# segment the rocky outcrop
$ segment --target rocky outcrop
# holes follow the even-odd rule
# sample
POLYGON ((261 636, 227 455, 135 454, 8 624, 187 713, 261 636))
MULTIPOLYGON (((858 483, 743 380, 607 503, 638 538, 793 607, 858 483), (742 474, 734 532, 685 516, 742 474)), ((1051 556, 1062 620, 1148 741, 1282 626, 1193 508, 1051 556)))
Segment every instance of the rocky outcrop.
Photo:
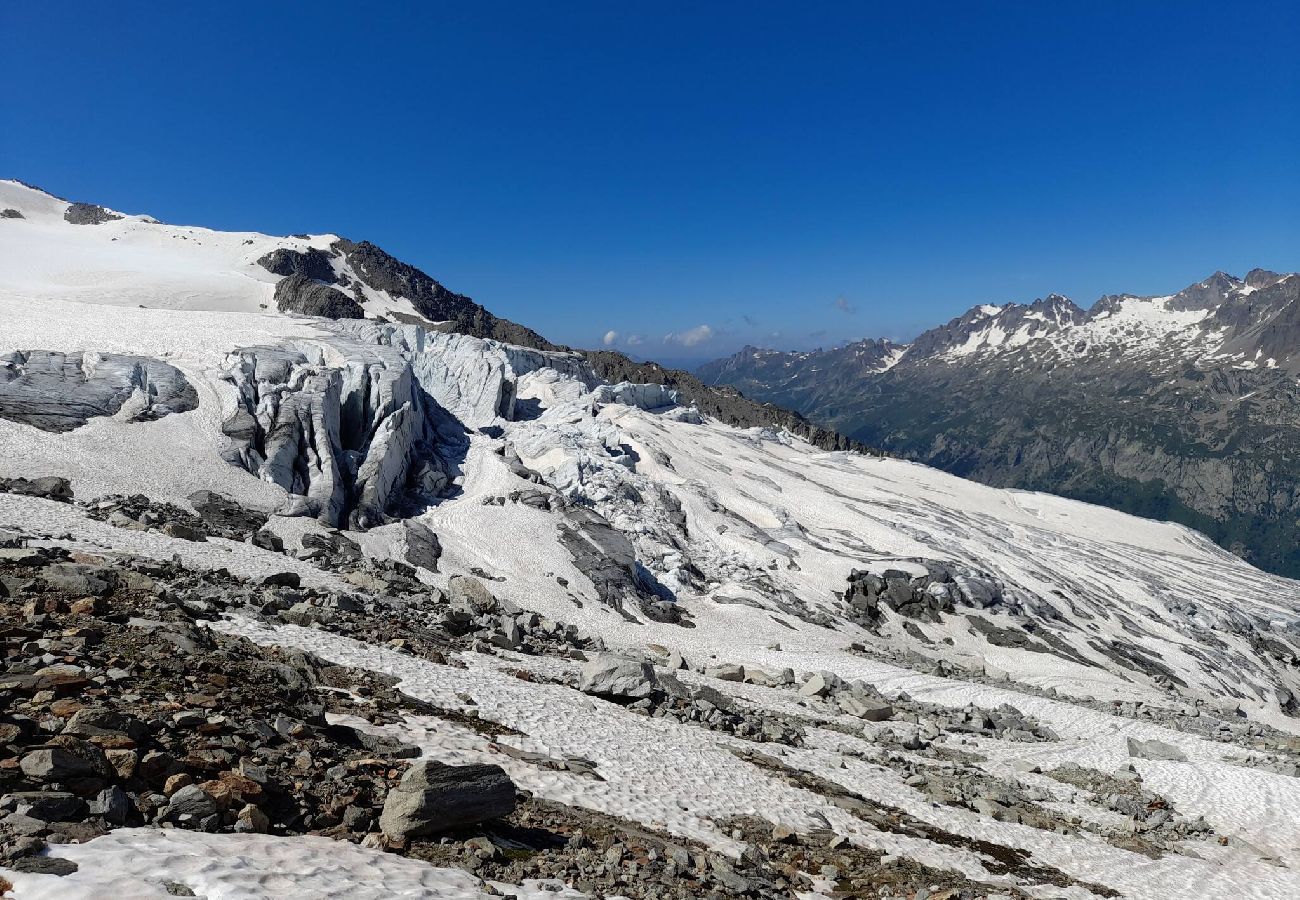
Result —
POLYGON ((100 205, 84 203, 71 203, 64 214, 64 218, 68 223, 76 225, 97 225, 116 220, 123 219, 122 215, 115 213, 100 205))
POLYGON ((278 248, 264 255, 256 263, 273 274, 284 276, 298 275, 316 281, 332 285, 338 281, 331 261, 337 254, 310 247, 302 251, 289 248, 278 248))
POLYGON ((161 418, 165 415, 197 409, 198 395, 179 369, 155 359, 96 352, 73 354, 41 350, 0 352, 0 417, 52 432, 70 432, 95 417, 116 416, 120 421, 135 422, 161 418))
POLYGON ((24 478, 0 479, 0 492, 26 496, 33 496, 65 503, 72 503, 74 495, 69 479, 55 476, 43 476, 31 479, 24 478))
POLYGON ((243 540, 262 529, 268 521, 268 515, 258 510, 250 509, 227 497, 208 490, 199 490, 189 495, 188 499, 203 522, 205 527, 216 533, 238 540, 243 540))
POLYGON ((880 623, 886 609, 900 616, 921 621, 938 622, 942 613, 953 612, 958 605, 982 609, 1005 605, 1019 610, 1018 594, 1008 595, 996 580, 957 564, 928 560, 921 563, 929 572, 918 576, 892 568, 879 574, 856 570, 851 573, 844 597, 850 618, 872 629, 880 623))
POLYGON ((317 316, 332 319, 364 319, 364 310, 358 302, 338 289, 304 275, 295 273, 284 278, 277 284, 274 297, 277 308, 282 312, 290 312, 310 316, 317 316))
POLYGON ((654 596, 637 561, 635 549, 627 537, 615 528, 599 513, 581 506, 576 506, 566 510, 565 520, 559 527, 560 544, 571 554, 575 566, 589 578, 603 602, 617 609, 622 609, 625 601, 648 600, 654 596))
POLYGON ((608 698, 621 698, 640 699, 649 696, 660 687, 654 668, 650 663, 610 653, 602 653, 587 661, 580 671, 578 689, 586 693, 608 698))
POLYGON ((360 281, 373 290, 387 292, 391 297, 409 300, 420 315, 432 322, 449 323, 452 329, 461 333, 527 347, 548 350, 560 349, 532 330, 494 315, 468 297, 451 291, 417 268, 397 259, 371 243, 340 240, 334 244, 332 249, 342 254, 348 266, 360 281))
POLYGON ((21 211, 13 208, 7 208, 0 210, 0 218, 7 219, 24 219, 25 217, 21 211))

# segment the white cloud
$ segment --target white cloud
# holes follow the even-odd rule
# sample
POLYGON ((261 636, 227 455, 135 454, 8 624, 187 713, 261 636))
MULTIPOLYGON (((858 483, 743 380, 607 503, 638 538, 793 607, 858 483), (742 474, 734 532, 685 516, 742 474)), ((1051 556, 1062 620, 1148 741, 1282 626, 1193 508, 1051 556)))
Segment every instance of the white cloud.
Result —
POLYGON ((716 335, 715 330, 707 324, 703 324, 682 332, 671 332, 664 336, 664 343, 675 343, 685 347, 692 347, 710 340, 716 335))
POLYGON ((625 341, 628 346, 636 346, 644 343, 644 336, 637 334, 631 334, 626 337, 625 341))
POLYGON ((619 332, 611 329, 604 334, 603 339, 603 344, 606 346, 611 346, 615 344, 619 337, 619 332))

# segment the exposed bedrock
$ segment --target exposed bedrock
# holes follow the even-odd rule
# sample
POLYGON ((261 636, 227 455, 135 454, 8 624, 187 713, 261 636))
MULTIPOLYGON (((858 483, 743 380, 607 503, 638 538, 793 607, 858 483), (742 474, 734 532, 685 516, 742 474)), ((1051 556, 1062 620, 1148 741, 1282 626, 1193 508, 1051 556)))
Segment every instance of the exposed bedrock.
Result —
POLYGON ((97 225, 116 220, 120 220, 124 217, 97 204, 79 203, 71 203, 64 213, 64 218, 68 223, 76 225, 97 225))
POLYGON ((157 419, 171 413, 197 409, 198 395, 179 369, 155 359, 106 353, 89 352, 69 354, 43 350, 0 352, 0 417, 52 432, 68 432, 99 416, 115 416, 122 421, 133 422, 157 419))
POLYGON ((336 288, 301 274, 290 274, 277 284, 274 296, 277 308, 282 312, 292 312, 309 316, 318 316, 331 319, 364 319, 364 310, 356 300, 336 288))
POLYGON ((331 261, 337 254, 313 248, 300 251, 289 248, 278 248, 258 259, 258 264, 273 274, 284 276, 299 275, 316 281, 332 284, 338 280, 331 261))

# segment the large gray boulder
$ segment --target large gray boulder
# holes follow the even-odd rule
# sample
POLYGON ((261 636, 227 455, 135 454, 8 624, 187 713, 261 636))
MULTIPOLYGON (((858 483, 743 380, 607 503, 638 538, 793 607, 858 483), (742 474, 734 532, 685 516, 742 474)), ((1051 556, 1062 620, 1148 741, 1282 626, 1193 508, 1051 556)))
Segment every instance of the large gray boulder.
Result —
POLYGON ((1127 738, 1127 749, 1130 757, 1152 760, 1185 762, 1188 758, 1180 749, 1170 744, 1157 740, 1148 740, 1144 741, 1131 738, 1127 738))
POLYGON ((480 580, 472 576, 462 575, 454 575, 448 581, 448 596, 453 606, 462 609, 474 615, 486 615, 496 611, 499 605, 497 600, 480 580))
POLYGON ((403 521, 403 533, 405 540, 405 549, 404 556, 407 562, 432 572, 438 572, 438 563, 442 553, 442 547, 438 536, 426 526, 410 519, 403 521))
POLYGON ((600 653, 585 663, 580 672, 579 689, 585 693, 603 697, 637 699, 650 696, 659 686, 654 667, 649 663, 610 653, 600 653))
POLYGON ((73 502, 74 494, 69 479, 55 476, 43 476, 32 479, 20 478, 6 479, 0 477, 0 492, 37 497, 67 503, 73 502))
POLYGON ((891 718, 894 710, 890 704, 874 699, 857 696, 847 693, 836 696, 835 701, 841 710, 845 713, 867 721, 885 721, 891 718))
POLYGON ((516 786, 500 766, 488 764, 453 766, 430 760, 415 763, 387 796, 380 818, 380 828, 388 838, 399 841, 443 832, 508 815, 515 809, 516 786))

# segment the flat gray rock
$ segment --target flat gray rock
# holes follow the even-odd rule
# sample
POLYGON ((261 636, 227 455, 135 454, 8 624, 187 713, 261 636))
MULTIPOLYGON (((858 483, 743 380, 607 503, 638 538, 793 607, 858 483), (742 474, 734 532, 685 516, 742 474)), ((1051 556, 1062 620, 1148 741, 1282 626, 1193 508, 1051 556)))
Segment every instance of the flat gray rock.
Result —
POLYGON ((1128 756, 1151 760, 1174 761, 1184 762, 1188 759, 1180 749, 1172 745, 1156 740, 1143 741, 1132 738, 1127 738, 1128 756))

